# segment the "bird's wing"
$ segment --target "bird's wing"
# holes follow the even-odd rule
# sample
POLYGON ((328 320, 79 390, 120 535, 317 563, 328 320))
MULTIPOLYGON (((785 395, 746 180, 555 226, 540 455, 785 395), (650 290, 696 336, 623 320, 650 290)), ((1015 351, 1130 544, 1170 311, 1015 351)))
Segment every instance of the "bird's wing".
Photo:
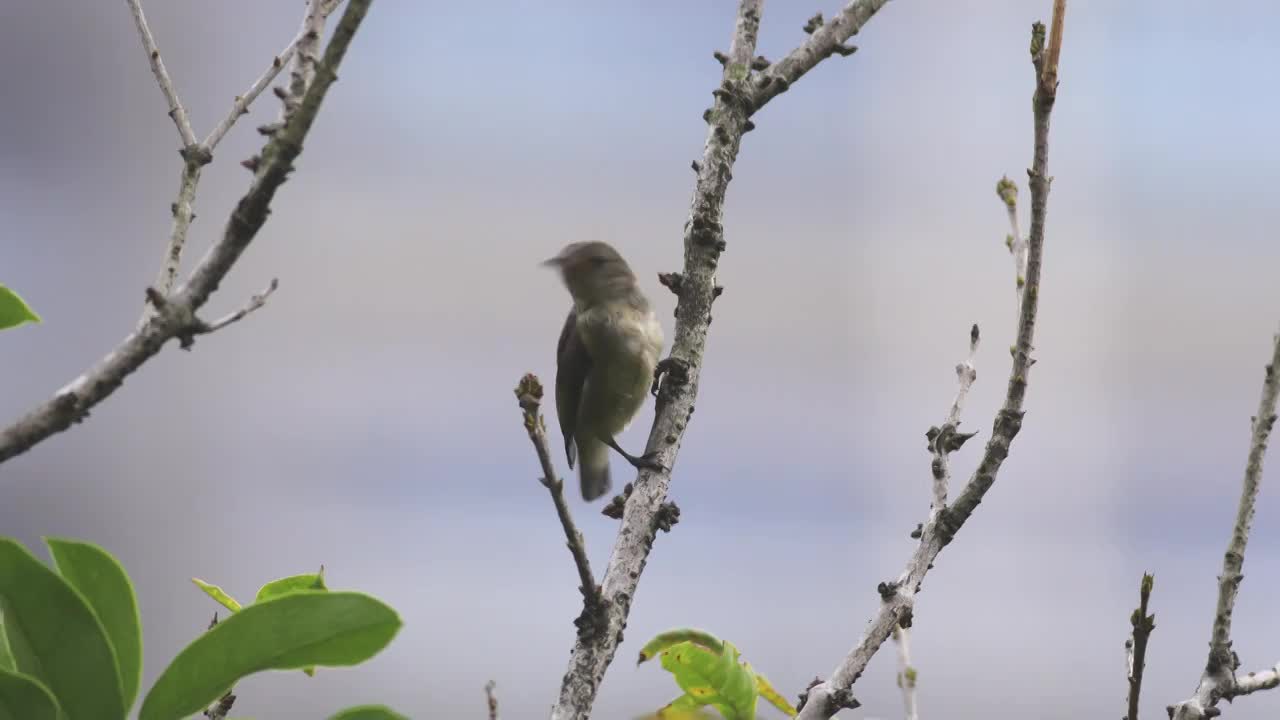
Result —
POLYGON ((570 308, 558 342, 557 355, 556 398, 557 413, 570 469, 574 466, 576 453, 573 439, 575 434, 578 413, 582 392, 592 364, 591 358, 577 330, 577 310, 570 308))

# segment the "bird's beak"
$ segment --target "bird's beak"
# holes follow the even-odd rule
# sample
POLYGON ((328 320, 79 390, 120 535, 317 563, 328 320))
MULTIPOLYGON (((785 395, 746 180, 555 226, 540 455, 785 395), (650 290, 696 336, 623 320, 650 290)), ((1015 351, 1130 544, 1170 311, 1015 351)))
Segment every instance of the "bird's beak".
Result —
POLYGON ((540 266, 547 267, 553 267, 557 268, 562 266, 564 258, 561 254, 540 262, 540 266))

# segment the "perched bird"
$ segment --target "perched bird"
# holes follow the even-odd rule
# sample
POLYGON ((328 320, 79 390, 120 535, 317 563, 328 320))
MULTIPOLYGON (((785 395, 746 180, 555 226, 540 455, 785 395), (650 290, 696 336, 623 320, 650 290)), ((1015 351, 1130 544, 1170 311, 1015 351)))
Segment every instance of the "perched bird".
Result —
POLYGON ((570 468, 574 467, 576 451, 583 500, 592 501, 610 490, 609 447, 617 451, 637 468, 662 469, 652 453, 638 457, 623 451, 614 438, 626 428, 645 401, 664 342, 663 330, 627 263, 612 246, 603 242, 581 242, 568 244, 560 253, 542 264, 558 269, 573 301, 558 341, 556 388, 557 412, 570 468))

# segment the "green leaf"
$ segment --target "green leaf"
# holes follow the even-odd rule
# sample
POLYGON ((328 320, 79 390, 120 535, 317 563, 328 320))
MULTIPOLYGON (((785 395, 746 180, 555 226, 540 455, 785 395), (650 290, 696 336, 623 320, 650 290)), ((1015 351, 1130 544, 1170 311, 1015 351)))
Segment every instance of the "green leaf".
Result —
POLYGON ((319 573, 310 573, 291 576, 272 581, 264 585, 258 592, 255 598, 255 603, 260 602, 291 592, 299 590, 327 590, 323 578, 323 567, 319 573))
POLYGON ((779 693, 763 675, 756 673, 756 683, 758 695, 763 698, 779 710, 789 717, 794 717, 798 714, 798 710, 783 696, 779 693))
POLYGON ((39 561, 24 547, 12 539, 0 538, 0 603, 10 647, 18 671, 40 680, 57 699, 66 720, 98 720, 102 718, 124 718, 126 711, 115 656, 105 629, 84 598, 59 575, 39 561))
POLYGON ((18 294, 3 285, 0 285, 0 330, 6 329, 18 326, 28 322, 41 322, 40 318, 25 302, 18 294))
POLYGON ((663 651, 681 643, 688 642, 701 646, 717 654, 723 651, 722 642, 712 634, 694 628, 683 628, 667 631, 659 634, 647 643, 640 651, 637 664, 641 664, 653 658, 663 651))
MULTIPOLYGON (((323 565, 318 573, 301 574, 275 580, 266 584, 260 589, 255 598, 255 604, 287 593, 302 590, 327 590, 323 578, 323 565)), ((314 676, 315 668, 310 666, 302 669, 307 676, 314 676)))
POLYGON ((228 609, 233 613, 238 612, 242 607, 238 602, 218 586, 207 583, 197 578, 191 578, 192 582, 213 599, 228 609))
POLYGON ((294 670, 309 666, 349 666, 359 664, 381 651, 396 634, 402 623, 393 609, 375 598, 356 592, 329 592, 312 590, 291 592, 239 610, 188 645, 161 674, 143 702, 138 720, 178 720, 201 710, 245 676, 265 670, 294 670))
MULTIPOLYGON (((269 582, 258 591, 254 602, 258 603, 291 592, 302 590, 327 590, 323 580, 323 566, 320 572, 290 576, 269 582)), ((219 587, 195 578, 191 578, 193 582, 211 597, 235 614, 243 608, 237 601, 219 587)), ((314 676, 315 668, 310 666, 302 668, 303 672, 309 676, 314 676)))
POLYGON ((59 572, 86 600, 102 624, 115 653, 126 710, 131 707, 138 694, 142 664, 142 642, 140 617, 133 588, 124 569, 114 557, 96 545, 70 539, 46 538, 46 542, 59 572))
POLYGON ((701 710, 703 703, 689 695, 682 695, 644 720, 693 720, 706 720, 709 716, 701 710))
MULTIPOLYGON (((3 613, 0 611, 0 670, 16 670, 15 662, 10 648, 8 639, 4 629, 3 618, 3 613)), ((4 603, 0 603, 1 608, 4 603)))
POLYGON ((754 720, 756 713, 757 697, 763 697, 790 718, 798 713, 772 686, 767 679, 753 670, 749 664, 741 660, 737 649, 733 644, 700 630, 684 628, 660 633, 640 650, 640 663, 659 656, 662 667, 672 673, 678 685, 686 693, 658 711, 656 718, 692 717, 695 709, 707 706, 714 707, 726 720, 754 720))
POLYGON ((743 678, 736 651, 731 644, 725 643, 724 653, 716 654, 701 646, 686 641, 673 646, 662 652, 661 657, 662 666, 672 673, 679 687, 700 705, 710 705, 720 712, 727 720, 754 720, 756 698, 753 683, 744 688, 744 684, 751 681, 743 678))
POLYGON ((329 720, 408 720, 407 717, 395 712, 385 705, 363 705, 348 708, 332 716, 329 720))
POLYGON ((36 679, 26 675, 6 670, 0 670, 0 720, 57 720, 60 709, 54 696, 36 679))

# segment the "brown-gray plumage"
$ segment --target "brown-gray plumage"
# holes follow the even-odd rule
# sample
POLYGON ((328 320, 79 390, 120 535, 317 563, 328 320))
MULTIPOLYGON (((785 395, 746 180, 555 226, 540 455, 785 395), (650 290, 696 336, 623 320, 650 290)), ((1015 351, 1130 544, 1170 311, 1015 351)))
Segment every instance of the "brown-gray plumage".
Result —
POLYGON ((557 256, 543 263, 557 268, 574 301, 562 328, 557 349, 556 406, 570 468, 577 461, 583 499, 590 502, 610 490, 609 447, 615 449, 636 467, 658 467, 650 455, 636 457, 619 448, 614 437, 624 430, 639 410, 648 393, 664 341, 662 329, 625 260, 606 242, 570 243, 557 256))

